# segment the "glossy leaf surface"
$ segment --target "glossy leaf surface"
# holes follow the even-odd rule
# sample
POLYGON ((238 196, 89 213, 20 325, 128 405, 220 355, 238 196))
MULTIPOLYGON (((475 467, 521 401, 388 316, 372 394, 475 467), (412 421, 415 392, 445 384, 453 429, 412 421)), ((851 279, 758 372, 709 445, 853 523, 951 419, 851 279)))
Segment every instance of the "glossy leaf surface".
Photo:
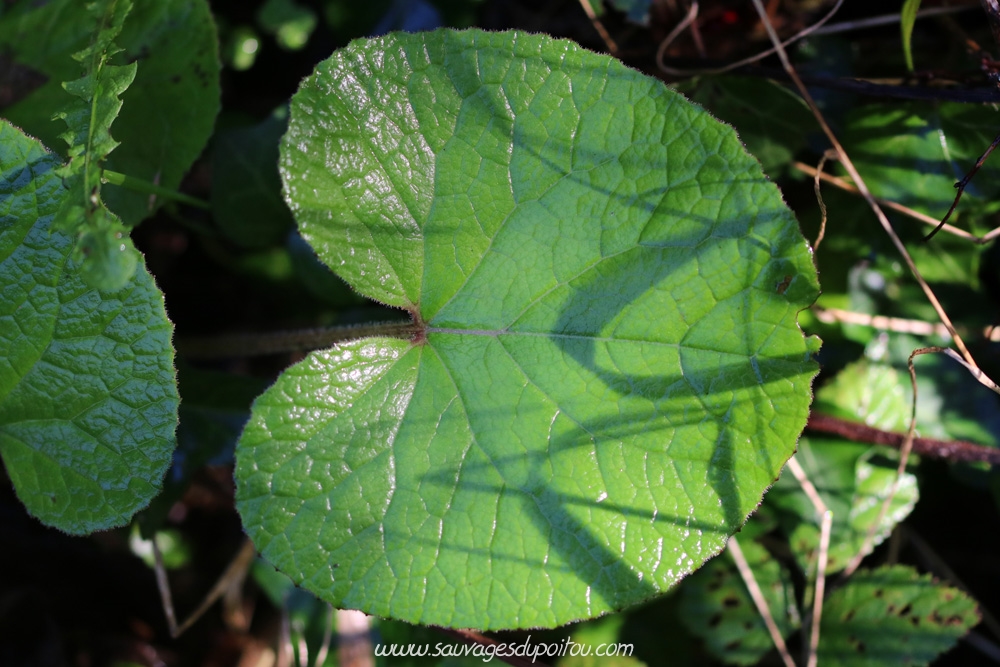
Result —
POLYGON ((29 511, 43 522, 70 533, 86 533, 124 524, 157 493, 173 452, 178 402, 175 385, 171 341, 172 327, 165 315, 162 295, 141 265, 127 288, 111 293, 86 287, 73 263, 73 239, 50 226, 67 192, 55 172, 62 160, 6 122, 0 124, 0 300, 0 454, 18 495, 29 511))
POLYGON ((313 354, 289 370, 257 401, 237 451, 237 501, 246 529, 264 556, 298 583, 336 604, 413 622, 488 628, 555 625, 634 604, 667 589, 718 551, 757 505, 791 453, 808 411, 815 344, 805 340, 794 319, 816 296, 816 274, 794 218, 730 129, 653 80, 568 42, 526 33, 440 32, 357 41, 321 65, 294 97, 281 163, 287 199, 304 237, 339 275, 364 295, 413 312, 419 333, 413 341, 372 337, 313 354))

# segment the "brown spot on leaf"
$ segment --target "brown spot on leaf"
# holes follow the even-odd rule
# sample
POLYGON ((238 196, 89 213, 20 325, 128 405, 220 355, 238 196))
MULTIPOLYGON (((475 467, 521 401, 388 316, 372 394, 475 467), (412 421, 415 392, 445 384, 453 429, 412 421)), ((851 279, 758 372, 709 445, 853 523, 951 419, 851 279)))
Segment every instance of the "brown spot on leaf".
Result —
POLYGON ((711 616, 708 621, 708 626, 711 628, 715 628, 721 623, 722 617, 721 613, 716 613, 711 616))
POLYGON ((741 640, 735 640, 725 645, 724 650, 729 651, 733 651, 741 647, 741 640))
POLYGON ((912 605, 907 603, 904 607, 899 610, 899 616, 904 617, 908 615, 912 610, 912 605))
POLYGON ((739 599, 732 595, 729 595, 722 600, 723 606, 727 608, 731 608, 735 607, 739 605, 739 599))
POLYGON ((855 614, 855 610, 852 609, 847 612, 844 617, 844 621, 846 622, 850 622, 853 618, 855 614))
POLYGON ((792 280, 792 276, 788 275, 783 276, 783 280, 776 285, 776 292, 779 294, 784 294, 790 284, 792 280))

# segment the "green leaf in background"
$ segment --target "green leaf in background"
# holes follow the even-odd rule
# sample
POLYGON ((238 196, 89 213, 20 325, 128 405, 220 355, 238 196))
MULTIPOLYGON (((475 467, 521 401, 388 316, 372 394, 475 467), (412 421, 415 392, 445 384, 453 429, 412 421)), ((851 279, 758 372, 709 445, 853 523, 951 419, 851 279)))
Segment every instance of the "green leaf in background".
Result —
MULTIPOLYGON (((891 490, 896 471, 896 460, 879 458, 881 449, 836 439, 813 437, 799 442, 799 461, 833 515, 833 520, 827 572, 834 572, 843 568, 860 549, 871 525, 877 518, 882 502, 891 490)), ((802 568, 807 571, 814 567, 819 540, 818 518, 812 505, 793 479, 783 477, 768 496, 768 506, 777 513, 802 568)), ((897 524, 908 516, 919 497, 915 476, 906 472, 901 480, 886 515, 875 534, 874 545, 880 544, 897 524)))
POLYGON ((848 366, 817 391, 814 410, 827 414, 858 422, 887 431, 904 432, 908 429, 911 410, 911 392, 906 385, 910 377, 888 365, 866 361, 859 361, 848 366))
MULTIPOLYGON (((772 640, 743 581, 728 552, 710 562, 701 570, 688 579, 681 589, 681 619, 691 632, 705 640, 707 649, 726 664, 755 665, 774 648, 772 640)), ((750 539, 740 539, 740 545, 767 602, 773 617, 783 637, 787 637, 798 628, 801 622, 798 616, 794 587, 789 572, 758 543, 750 539)))
POLYGON ((357 41, 319 66, 294 97, 281 166, 289 203, 303 233, 322 259, 363 295, 411 311, 419 331, 414 341, 373 337, 315 353, 291 368, 257 402, 237 449, 237 505, 249 534, 264 557, 301 585, 336 605, 412 622, 483 628, 552 626, 624 608, 667 589, 719 551, 755 507, 792 452, 806 417, 818 340, 805 340, 794 319, 816 296, 816 274, 795 219, 731 130, 656 81, 569 42, 531 34, 441 31, 357 41))
POLYGON ((283 108, 257 125, 220 132, 213 142, 211 203, 213 218, 228 238, 244 247, 259 248, 276 244, 284 240, 293 224, 293 219, 281 195, 281 183, 278 171, 278 144, 287 127, 287 111, 283 108))
MULTIPOLYGON (((121 145, 105 162, 108 169, 174 190, 197 156, 201 153, 213 129, 220 97, 217 37, 211 14, 206 0, 161 0, 135 3, 115 43, 124 51, 112 59, 112 64, 137 63, 135 80, 122 96, 123 108, 114 126, 114 136, 121 145)), ((61 86, 61 82, 79 78, 79 65, 70 56, 89 45, 95 30, 84 3, 77 0, 53 0, 43 3, 19 0, 0 8, 0 51, 6 52, 14 68, 27 69, 35 75, 24 80, 29 83, 12 92, 0 114, 53 150, 63 146, 57 135, 64 129, 50 119, 73 99, 61 86)), ((162 200, 152 201, 149 195, 107 185, 101 192, 110 209, 130 227, 149 215, 162 200)))
MULTIPOLYGON (((868 105, 854 109, 847 116, 841 141, 874 195, 906 205, 940 220, 955 198, 955 182, 961 180, 996 136, 997 112, 990 107, 956 103, 933 104, 914 102, 909 104, 868 105)), ((970 219, 997 211, 1000 206, 1000 165, 988 160, 968 186, 958 209, 959 220, 970 219)))
POLYGON ((900 18, 901 35, 904 57, 907 68, 912 73, 914 68, 911 44, 912 33, 920 6, 922 0, 904 0, 900 18))
POLYGON ((33 516, 68 533, 81 534, 124 524, 157 493, 172 455, 178 407, 171 341, 172 327, 164 312, 163 298, 143 266, 124 290, 106 293, 85 286, 72 263, 73 239, 51 228, 53 216, 69 195, 56 171, 62 160, 6 122, 0 124, 0 286, 4 295, 0 307, 0 454, 19 497, 33 516))
POLYGON ((962 591, 937 583, 928 575, 920 575, 909 567, 897 565, 871 571, 859 569, 843 587, 832 591, 825 599, 818 652, 819 664, 834 667, 880 667, 884 665, 925 666, 939 655, 948 650, 980 620, 975 602, 962 591))
POLYGON ((311 9, 292 0, 266 0, 257 13, 257 22, 263 30, 274 35, 279 46, 288 50, 297 50, 304 47, 316 26, 318 21, 316 14, 311 9))
MULTIPOLYGON (((831 438, 811 437, 800 440, 797 458, 833 515, 828 571, 833 572, 843 568, 860 549, 869 529, 878 517, 882 503, 892 489, 898 463, 893 450, 831 438)), ((909 377, 887 365, 859 362, 846 368, 817 392, 814 409, 890 431, 906 431, 910 410, 907 389, 903 383, 909 377)), ((819 528, 815 510, 793 477, 783 476, 768 495, 766 505, 777 513, 802 568, 807 571, 814 566, 819 540, 819 528)), ((911 513, 919 495, 915 476, 907 472, 902 476, 888 511, 875 534, 874 546, 880 544, 898 523, 911 513)))

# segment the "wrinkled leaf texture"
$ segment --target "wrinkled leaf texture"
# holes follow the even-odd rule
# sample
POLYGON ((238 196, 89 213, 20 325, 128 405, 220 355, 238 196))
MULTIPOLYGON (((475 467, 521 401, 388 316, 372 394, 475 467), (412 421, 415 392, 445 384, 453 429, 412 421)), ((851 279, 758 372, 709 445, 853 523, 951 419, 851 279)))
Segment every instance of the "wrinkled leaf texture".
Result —
POLYGON ((816 273, 794 218, 731 129, 650 78, 569 42, 530 34, 440 31, 356 41, 321 64, 294 97, 281 162, 287 202, 316 254, 360 293, 411 312, 419 332, 413 340, 372 337, 310 354, 257 400, 237 450, 237 502, 245 527, 263 556, 301 585, 334 604, 411 622, 482 628, 551 626, 624 608, 664 591, 719 551, 756 506, 793 451, 807 414, 817 341, 804 339, 794 317, 817 296, 816 273))
POLYGON ((171 343, 172 327, 165 315, 163 297, 145 268, 140 265, 132 281, 120 291, 101 291, 85 285, 73 260, 73 238, 52 228, 53 217, 69 193, 55 171, 63 161, 5 121, 0 121, 0 328, 0 456, 17 493, 29 512, 45 523, 72 534, 83 534, 127 523, 138 510, 146 506, 158 492, 173 453, 178 401, 171 343))

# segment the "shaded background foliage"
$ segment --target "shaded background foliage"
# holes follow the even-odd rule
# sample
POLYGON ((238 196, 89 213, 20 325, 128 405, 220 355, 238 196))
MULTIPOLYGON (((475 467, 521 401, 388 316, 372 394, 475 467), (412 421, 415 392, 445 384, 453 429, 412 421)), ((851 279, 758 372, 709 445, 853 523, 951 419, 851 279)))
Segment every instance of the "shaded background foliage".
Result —
MULTIPOLYGON (((178 341, 216 333, 264 331, 381 320, 399 315, 361 299, 317 262, 294 229, 278 192, 276 157, 288 99, 315 64, 355 37, 393 30, 474 25, 490 29, 520 28, 571 38, 596 51, 607 48, 575 0, 503 0, 238 2, 210 2, 220 36, 222 102, 212 141, 180 186, 182 191, 212 202, 213 212, 167 205, 132 234, 165 296, 178 341), (251 224, 238 225, 225 217, 234 211, 251 224)), ((180 640, 168 639, 153 577, 129 528, 74 539, 43 527, 26 515, 5 479, 0 489, 0 664, 238 664, 275 643, 282 607, 315 631, 318 605, 257 566, 240 603, 225 615, 213 610, 180 640)), ((796 47, 801 72, 819 79, 848 76, 882 78, 930 91, 928 100, 899 102, 887 86, 875 95, 820 86, 813 92, 874 191, 939 217, 950 202, 951 186, 1000 130, 1000 117, 992 107, 948 102, 957 92, 986 87, 986 81, 951 30, 958 27, 991 49, 978 6, 945 22, 918 21, 912 38, 915 72, 906 71, 897 25, 812 38, 796 47), (931 89, 926 83, 943 79, 955 85, 931 89)), ((279 354, 195 364, 179 360, 182 403, 177 455, 162 494, 138 521, 147 532, 166 526, 176 531, 178 567, 171 574, 178 609, 192 609, 238 548, 243 534, 232 503, 231 451, 252 399, 297 355, 279 354)), ((889 541, 869 559, 877 566, 893 553, 926 572, 933 551, 987 608, 1000 597, 995 558, 1000 476, 981 467, 922 460, 911 467, 920 497, 904 526, 931 550, 915 548, 916 540, 889 541)), ((681 91, 736 127, 799 216, 807 237, 815 238, 819 220, 811 183, 791 165, 795 158, 814 165, 825 146, 805 108, 765 77, 782 78, 772 60, 734 77, 680 81, 681 91)), ((824 292, 821 307, 932 321, 934 316, 860 199, 827 188, 828 236, 817 255, 824 292)), ((572 628, 533 634, 533 639, 635 642, 636 658, 650 665, 705 664, 736 652, 773 662, 768 645, 753 646, 739 630, 716 650, 691 611, 699 579, 693 578, 677 591, 645 607, 572 628)), ((995 245, 979 246, 941 235, 930 245, 915 244, 924 231, 895 216, 893 220, 952 317, 972 332, 996 321, 1000 282, 995 245)), ((921 360, 920 428, 923 435, 998 445, 997 399, 943 360, 921 360)), ((858 326, 830 325, 803 313, 806 330, 823 336, 821 386, 858 361, 897 373, 906 396, 905 359, 911 350, 929 341, 858 326)), ((705 6, 699 25, 708 61, 723 62, 760 50, 765 42, 748 3, 732 1, 705 6)), ((655 2, 646 25, 631 22, 624 13, 608 9, 602 17, 628 65, 656 75, 655 48, 678 20, 681 3, 655 2)), ((1000 182, 995 161, 978 174, 954 223, 982 234, 995 225, 1000 182)), ((794 537, 810 540, 781 510, 796 503, 794 491, 778 486, 774 500, 744 532, 745 541, 785 530, 794 537)), ((783 35, 811 22, 828 3, 787 2, 773 16, 783 35)), ((807 447, 856 465, 868 447, 833 443, 825 436, 809 433, 807 447)), ((378 627, 384 641, 450 641, 436 632, 387 622, 378 627)), ((684 34, 666 54, 677 68, 704 65, 696 40, 684 34)), ((899 1, 847 3, 836 22, 899 11, 899 1)), ((992 377, 1000 376, 996 344, 973 336, 972 351, 992 377)), ((976 664, 984 656, 963 643, 935 664, 976 664)), ((642 3, 611 3, 641 20, 642 3)), ((699 577, 725 577, 721 561, 699 573, 699 577)), ((832 394, 823 410, 834 411, 848 399, 832 394)), ((775 564, 762 548, 755 558, 763 569, 775 564)), ((779 578, 791 597, 803 583, 779 578)))

